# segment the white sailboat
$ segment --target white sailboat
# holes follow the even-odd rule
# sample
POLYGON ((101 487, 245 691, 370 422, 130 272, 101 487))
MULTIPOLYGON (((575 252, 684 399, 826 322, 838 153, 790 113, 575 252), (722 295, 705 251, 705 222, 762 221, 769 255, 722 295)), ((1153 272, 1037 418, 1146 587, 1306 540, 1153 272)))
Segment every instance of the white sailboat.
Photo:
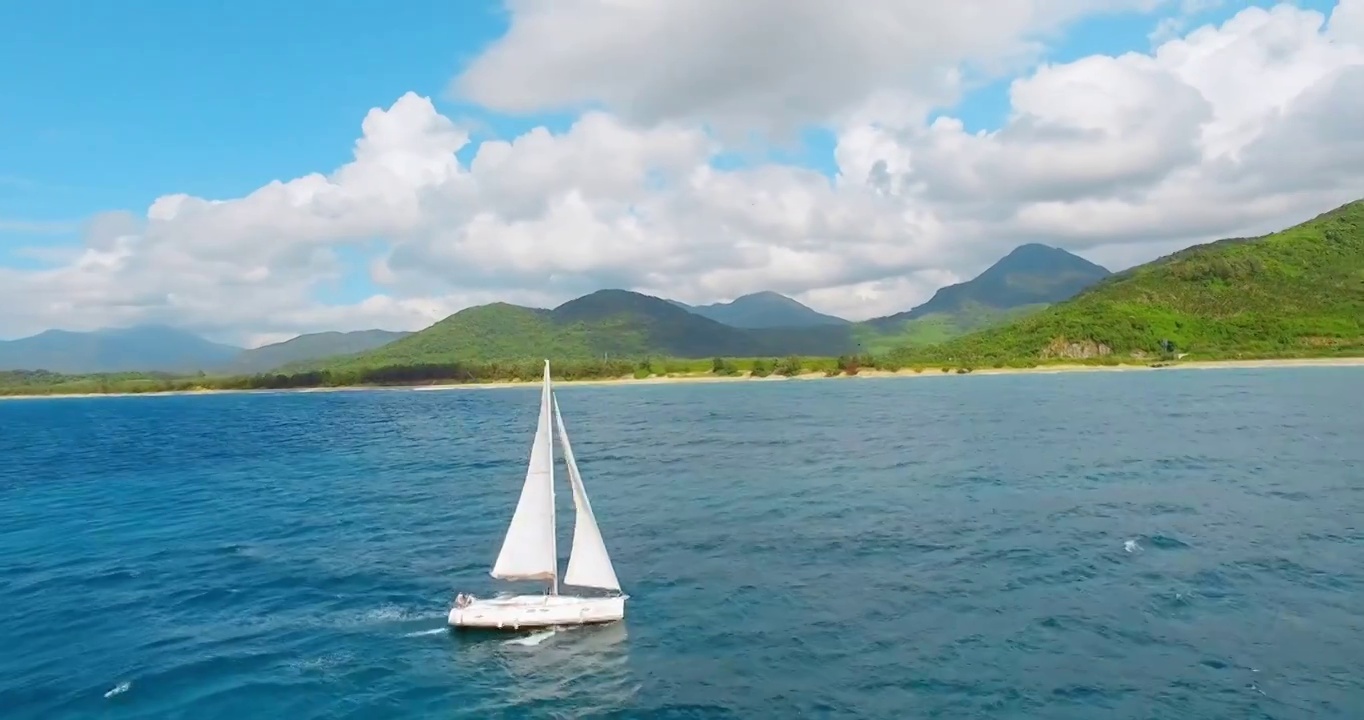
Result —
POLYGON ((450 626, 507 629, 517 629, 608 622, 623 619, 626 596, 621 592, 619 582, 594 517, 551 384, 549 363, 546 359, 536 431, 521 495, 490 575, 508 581, 536 580, 550 584, 544 593, 479 599, 460 593, 448 617, 450 626), (571 552, 562 584, 606 591, 600 596, 561 595, 556 543, 556 521, 552 439, 556 427, 569 476, 576 516, 571 552))

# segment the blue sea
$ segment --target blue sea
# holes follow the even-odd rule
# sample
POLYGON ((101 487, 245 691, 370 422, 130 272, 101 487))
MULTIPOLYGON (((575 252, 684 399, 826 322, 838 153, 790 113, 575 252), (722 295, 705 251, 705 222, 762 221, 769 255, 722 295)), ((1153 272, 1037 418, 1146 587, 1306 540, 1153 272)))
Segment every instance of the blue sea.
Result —
MULTIPOLYGON (((455 591, 489 595, 500 589, 488 574, 522 483, 536 409, 536 390, 376 391, 0 401, 0 717, 15 719, 248 718, 1101 718, 1124 719, 1364 718, 1364 369, 1302 368, 974 376, 559 388, 559 398, 598 521, 629 599, 624 623, 535 635, 449 633, 443 620, 455 591)), ((569 549, 571 505, 561 490, 560 553, 569 549)))

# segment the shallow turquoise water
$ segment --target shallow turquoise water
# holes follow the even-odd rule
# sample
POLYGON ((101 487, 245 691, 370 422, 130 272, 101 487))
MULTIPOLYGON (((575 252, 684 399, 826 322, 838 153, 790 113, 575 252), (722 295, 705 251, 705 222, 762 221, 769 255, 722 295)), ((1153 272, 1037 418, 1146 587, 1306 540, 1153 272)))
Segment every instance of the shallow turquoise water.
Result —
MULTIPOLYGON (((15 718, 712 718, 1361 718, 1364 712, 1364 371, 1314 368, 562 388, 559 397, 600 525, 630 599, 624 625, 566 631, 532 645, 443 631, 443 616, 455 589, 491 593, 490 567, 519 489, 534 421, 534 389, 0 401, 0 717, 15 718)), ((572 524, 562 521, 560 548, 566 554, 572 524)))

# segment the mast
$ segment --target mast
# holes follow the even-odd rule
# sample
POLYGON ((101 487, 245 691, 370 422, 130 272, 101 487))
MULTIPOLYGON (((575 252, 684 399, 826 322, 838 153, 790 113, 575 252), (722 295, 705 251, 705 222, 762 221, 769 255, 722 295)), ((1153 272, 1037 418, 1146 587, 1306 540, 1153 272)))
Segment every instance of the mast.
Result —
POLYGON ((550 409, 557 406, 554 400, 549 361, 545 358, 544 367, 541 414, 543 418, 544 428, 549 438, 549 466, 550 470, 549 485, 549 531, 551 554, 554 563, 551 583, 550 594, 558 596, 559 592, 559 580, 557 550, 557 511, 555 503, 555 493, 553 473, 553 423, 550 417, 550 409))

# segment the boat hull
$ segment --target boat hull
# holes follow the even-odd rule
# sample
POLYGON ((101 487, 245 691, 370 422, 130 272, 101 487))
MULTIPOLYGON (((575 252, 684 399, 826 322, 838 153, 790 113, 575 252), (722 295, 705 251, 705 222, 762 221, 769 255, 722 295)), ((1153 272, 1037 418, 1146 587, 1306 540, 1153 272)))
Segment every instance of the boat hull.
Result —
POLYGON ((449 625, 456 628, 481 628, 510 630, 605 623, 623 619, 626 596, 598 597, 580 597, 560 595, 525 595, 487 599, 477 599, 462 607, 452 607, 448 617, 449 625))

